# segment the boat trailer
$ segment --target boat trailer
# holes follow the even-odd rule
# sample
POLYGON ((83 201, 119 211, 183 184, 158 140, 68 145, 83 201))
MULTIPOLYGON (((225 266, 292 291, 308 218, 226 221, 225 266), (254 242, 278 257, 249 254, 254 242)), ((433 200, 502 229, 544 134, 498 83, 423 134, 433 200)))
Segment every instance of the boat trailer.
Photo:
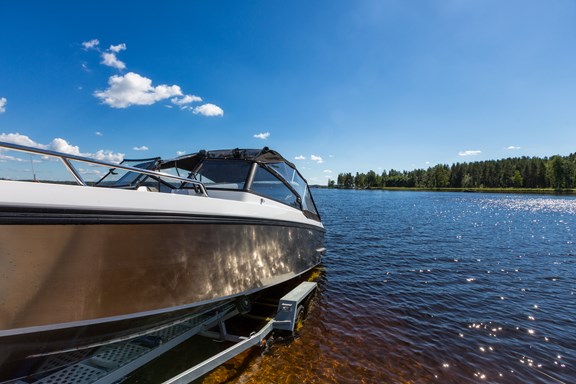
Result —
POLYGON ((198 335, 221 341, 227 341, 233 343, 230 347, 210 357, 164 382, 163 384, 187 384, 201 377, 234 357, 255 346, 265 347, 267 337, 275 330, 294 334, 298 320, 302 313, 304 300, 314 291, 317 285, 315 282, 303 282, 279 300, 275 316, 260 329, 247 336, 238 336, 228 334, 225 321, 250 311, 250 300, 245 297, 234 303, 229 303, 210 313, 198 316, 145 336, 102 347, 88 358, 51 373, 38 379, 22 379, 8 383, 13 384, 113 384, 122 383, 131 374, 194 336, 198 335), (210 330, 218 326, 218 332, 210 330))

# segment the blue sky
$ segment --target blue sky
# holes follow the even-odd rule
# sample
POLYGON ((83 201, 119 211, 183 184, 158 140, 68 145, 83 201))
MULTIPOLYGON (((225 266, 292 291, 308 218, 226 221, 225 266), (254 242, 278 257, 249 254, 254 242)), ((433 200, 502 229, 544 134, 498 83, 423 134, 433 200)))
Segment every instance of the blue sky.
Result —
POLYGON ((26 1, 3 1, 0 20, 0 139, 111 159, 159 156, 170 157, 203 149, 270 146, 295 163, 310 182, 325 184, 328 177, 336 178, 339 172, 406 170, 430 166, 520 156, 546 156, 576 153, 576 2, 572 0, 454 0, 198 1, 128 2, 26 1))

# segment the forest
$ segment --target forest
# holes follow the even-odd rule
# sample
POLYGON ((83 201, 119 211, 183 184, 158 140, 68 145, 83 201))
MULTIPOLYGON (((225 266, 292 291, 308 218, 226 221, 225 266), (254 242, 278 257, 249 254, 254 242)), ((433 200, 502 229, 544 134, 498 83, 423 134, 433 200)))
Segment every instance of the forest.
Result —
POLYGON ((527 189, 544 189, 563 190, 576 188, 576 152, 567 156, 556 155, 549 158, 529 157, 523 157, 465 163, 457 163, 450 166, 446 164, 441 164, 425 169, 418 169, 410 171, 399 171, 392 169, 378 173, 372 170, 366 173, 340 173, 336 180, 329 180, 327 187, 353 189, 388 188, 447 189, 500 189, 504 188, 527 189))

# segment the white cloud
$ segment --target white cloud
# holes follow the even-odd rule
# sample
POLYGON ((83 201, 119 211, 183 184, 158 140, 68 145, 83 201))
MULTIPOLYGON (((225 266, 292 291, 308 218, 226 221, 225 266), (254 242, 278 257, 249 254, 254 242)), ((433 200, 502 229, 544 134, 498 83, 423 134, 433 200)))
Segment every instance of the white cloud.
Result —
POLYGON ((176 154, 177 156, 181 156, 186 154, 186 152, 184 151, 177 151, 176 154))
POLYGON ((29 146, 34 147, 38 147, 38 144, 30 139, 28 136, 22 135, 18 133, 9 133, 7 134, 3 133, 1 134, 0 135, 0 141, 2 141, 15 144, 29 146))
POLYGON ((92 49, 97 49, 97 47, 99 44, 99 40, 97 39, 92 39, 92 40, 81 43, 85 50, 92 49))
POLYGON ((126 50, 126 44, 124 43, 120 43, 122 44, 114 45, 110 45, 109 50, 113 52, 118 53, 121 51, 126 50))
POLYGON ((107 52, 103 52, 101 56, 103 61, 101 63, 107 66, 115 68, 121 70, 126 69, 126 64, 117 58, 116 54, 126 49, 126 44, 122 43, 117 45, 110 45, 110 46, 107 52))
POLYGON ((298 155, 300 156, 297 156, 293 159, 298 160, 306 160, 306 157, 302 155, 298 155))
POLYGON ((213 104, 208 103, 194 108, 192 111, 195 114, 200 114, 206 116, 221 116, 225 113, 224 112, 221 108, 213 104))
POLYGON ((7 99, 3 97, 1 97, 0 100, 0 113, 4 113, 6 110, 7 99))
POLYGON ((519 150, 522 148, 518 146, 510 146, 506 148, 509 150, 519 150))
POLYGON ((324 161, 322 158, 322 157, 314 155, 311 155, 310 158, 311 160, 316 162, 320 164, 325 162, 324 161))
POLYGON ((97 136, 103 136, 103 133, 99 131, 96 131, 95 134, 97 136))
POLYGON ((51 143, 46 146, 39 145, 39 147, 48 147, 44 149, 47 149, 73 155, 78 155, 78 156, 82 155, 78 146, 74 146, 70 144, 65 140, 61 138, 54 138, 51 143))
POLYGON ((462 151, 457 154, 460 156, 476 156, 482 153, 482 151, 478 150, 465 150, 467 151, 462 151))
POLYGON ((133 72, 130 72, 123 76, 114 75, 110 77, 108 82, 109 88, 104 91, 97 91, 93 94, 104 103, 114 108, 125 108, 132 105, 151 105, 161 100, 176 96, 181 96, 182 94, 180 87, 176 85, 169 86, 167 85, 152 86, 152 81, 149 79, 133 72))
POLYGON ((107 66, 115 68, 121 70, 125 69, 126 67, 125 63, 117 59, 116 54, 114 53, 109 52, 106 52, 102 53, 102 61, 101 63, 107 66))
POLYGON ((194 95, 186 95, 180 98, 175 97, 170 100, 173 104, 183 107, 184 107, 188 104, 195 102, 203 102, 202 98, 194 95))
POLYGON ((329 169, 327 169, 322 172, 329 174, 333 173, 333 171, 329 169))
POLYGON ((27 161, 24 159, 8 155, 4 155, 2 152, 2 150, 0 150, 0 162, 12 161, 21 162, 27 161))
MULTIPOLYGON (((178 106, 184 110, 190 110, 195 114, 199 114, 205 116, 223 116, 224 112, 219 106, 208 103, 194 107, 188 105, 195 102, 204 102, 201 97, 194 95, 184 95, 179 85, 164 85, 152 86, 152 80, 133 72, 130 72, 123 76, 118 75, 112 76, 108 79, 108 88, 104 90, 98 90, 94 92, 94 96, 101 100, 105 104, 113 108, 126 108, 133 105, 152 105, 159 101, 170 98, 171 103, 178 106)), ((117 54, 127 49, 126 44, 110 45, 108 49, 102 52, 98 47, 100 42, 96 39, 81 43, 85 50, 93 49, 101 53, 101 64, 121 70, 127 69, 126 63, 118 59, 117 54)), ((82 64, 84 69, 88 70, 87 64, 82 64)), ((172 105, 164 105, 168 108, 172 108, 172 105)))
POLYGON ((123 159, 125 154, 119 153, 114 153, 110 151, 99 150, 95 154, 89 153, 82 153, 78 146, 70 145, 65 139, 59 138, 55 138, 48 144, 41 144, 34 141, 27 136, 16 133, 10 133, 6 134, 2 133, 0 136, 0 141, 1 141, 48 150, 74 155, 94 158, 99 160, 120 163, 123 159))
POLYGON ((270 132, 266 132, 264 133, 254 134, 253 137, 256 138, 260 139, 265 140, 270 136, 270 132))
POLYGON ((94 154, 86 153, 81 155, 84 155, 82 156, 90 157, 94 158, 98 160, 116 163, 120 163, 124 158, 124 154, 122 153, 115 153, 111 151, 99 150, 94 154))
POLYGON ((139 147, 133 147, 132 149, 136 151, 146 151, 150 149, 146 146, 141 146, 139 147))
POLYGON ((78 171, 83 175, 101 175, 102 173, 100 170, 96 169, 87 169, 79 168, 78 171))

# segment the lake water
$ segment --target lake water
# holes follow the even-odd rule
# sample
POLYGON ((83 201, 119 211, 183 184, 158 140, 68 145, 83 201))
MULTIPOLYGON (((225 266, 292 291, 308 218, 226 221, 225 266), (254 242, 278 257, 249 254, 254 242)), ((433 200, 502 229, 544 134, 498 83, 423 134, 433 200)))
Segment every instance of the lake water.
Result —
MULTIPOLYGON (((299 337, 290 344, 277 344, 264 356, 252 355, 228 383, 575 383, 576 376, 576 197, 458 193, 404 192, 336 190, 315 190, 315 198, 327 229, 327 253, 324 260, 317 293, 299 337)), ((207 383, 218 381, 212 374, 203 380, 207 383)))

